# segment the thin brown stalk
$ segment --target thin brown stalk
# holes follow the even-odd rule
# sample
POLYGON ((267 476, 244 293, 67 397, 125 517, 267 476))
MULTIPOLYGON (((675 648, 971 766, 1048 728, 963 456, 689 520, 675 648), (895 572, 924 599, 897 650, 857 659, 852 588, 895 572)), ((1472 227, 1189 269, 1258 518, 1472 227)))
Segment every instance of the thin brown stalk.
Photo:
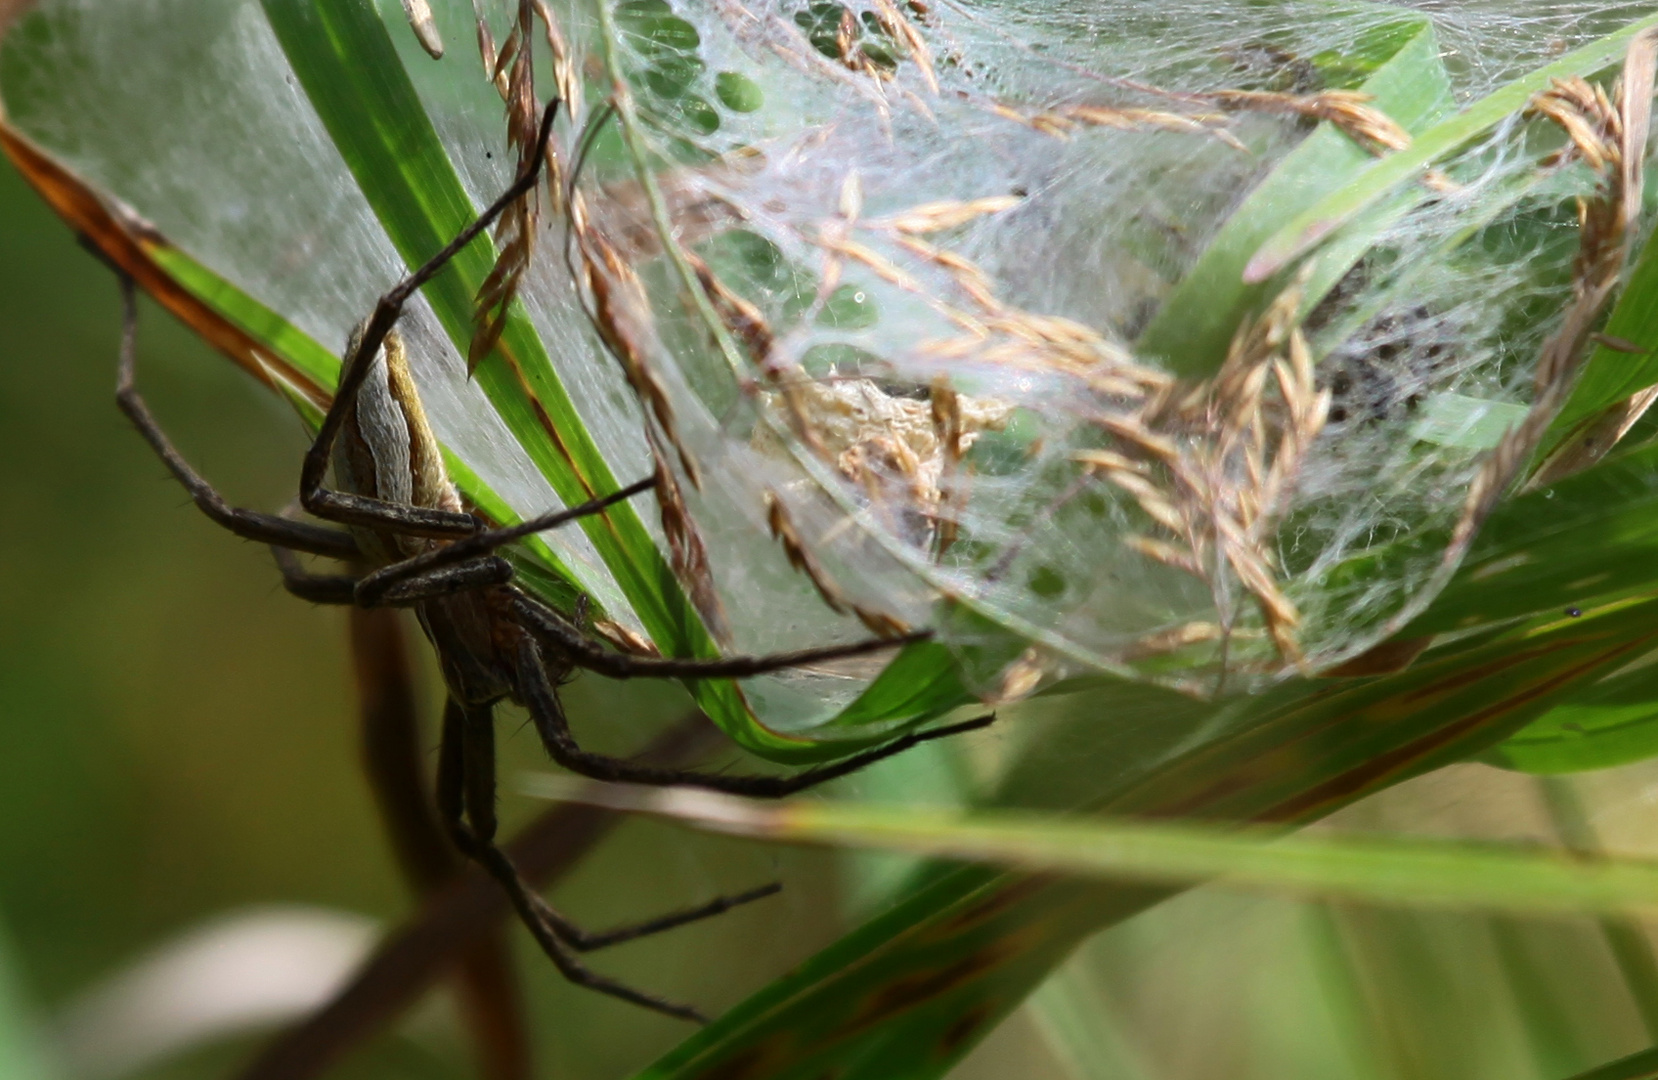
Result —
MULTIPOLYGON (((312 1080, 413 1006, 476 942, 498 932, 512 910, 499 884, 474 866, 429 897, 416 914, 389 934, 335 997, 300 1024, 272 1040, 239 1075, 239 1080, 312 1080)), ((543 889, 568 873, 621 819, 590 807, 560 805, 540 814, 505 847, 526 880, 543 889)), ((718 743, 718 732, 700 714, 679 724, 653 742, 639 759, 661 765, 684 765, 695 761, 718 743)))
POLYGON ((882 637, 897 637, 911 632, 909 625, 897 617, 856 603, 850 599, 822 566, 803 540, 787 508, 775 492, 766 491, 764 500, 770 532, 782 547, 791 566, 811 582, 826 606, 838 614, 852 614, 873 633, 882 637))
MULTIPOLYGON (((350 610, 350 640, 358 693, 364 767, 388 837, 408 885, 417 897, 433 896, 459 875, 463 866, 440 825, 424 775, 424 755, 412 672, 400 614, 394 609, 350 610)), ((531 1072, 530 1048, 521 992, 504 933, 496 926, 469 943, 453 968, 464 1023, 471 1036, 481 1075, 489 1080, 527 1080, 531 1072)))

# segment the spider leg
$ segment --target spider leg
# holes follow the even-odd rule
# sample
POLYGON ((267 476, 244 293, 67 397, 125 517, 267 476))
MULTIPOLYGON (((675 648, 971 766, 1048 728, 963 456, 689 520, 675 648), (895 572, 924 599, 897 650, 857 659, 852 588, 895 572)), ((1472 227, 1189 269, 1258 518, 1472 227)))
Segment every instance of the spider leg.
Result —
POLYGON ((117 403, 149 445, 208 518, 241 537, 335 558, 357 558, 360 553, 354 538, 346 532, 232 506, 188 462, 166 436, 136 387, 136 350, 138 313, 134 283, 130 276, 117 270, 124 305, 123 330, 118 362, 117 403))
POLYGON ((613 678, 648 677, 679 678, 742 678, 829 660, 847 658, 895 648, 931 637, 930 630, 889 638, 869 639, 855 643, 755 656, 733 656, 705 659, 682 659, 633 656, 605 650, 585 636, 576 625, 540 601, 516 589, 513 596, 514 610, 532 632, 543 636, 580 667, 613 678))
POLYGON ((773 884, 633 925, 598 933, 584 931, 550 906, 521 876, 507 855, 495 843, 495 759, 492 708, 487 706, 468 710, 450 698, 445 710, 437 786, 437 804, 458 848, 487 871, 502 886, 527 929, 562 974, 576 984, 678 1018, 706 1023, 706 1018, 692 1007, 676 1004, 631 988, 589 970, 575 954, 637 939, 723 913, 738 905, 776 893, 780 886, 773 884))
POLYGON ((368 607, 406 607, 427 600, 503 584, 512 578, 514 569, 508 560, 491 556, 476 558, 454 566, 446 566, 408 577, 381 592, 374 603, 364 603, 359 591, 363 578, 351 575, 313 574, 303 568, 291 550, 274 545, 271 549, 282 575, 284 587, 293 595, 317 604, 368 607))
POLYGON ((393 601, 390 597, 405 596, 415 580, 430 576, 433 571, 478 559, 509 543, 530 535, 555 528, 582 517, 600 513, 615 504, 654 487, 656 481, 654 475, 610 494, 570 508, 541 515, 516 525, 474 533, 448 544, 376 570, 365 576, 357 586, 357 602, 366 608, 393 601))
POLYGON ((293 595, 316 604, 349 606, 355 604, 354 589, 358 579, 352 575, 315 574, 304 570, 292 549, 273 544, 271 551, 281 573, 285 589, 293 595))
POLYGON ((575 741, 533 638, 525 634, 519 646, 518 681, 523 700, 546 749, 557 764, 577 774, 604 781, 667 786, 686 786, 757 798, 782 798, 849 774, 928 741, 985 727, 995 720, 993 714, 923 732, 910 732, 888 743, 840 761, 786 776, 740 775, 701 772, 646 765, 583 750, 575 741))
POLYGON ((303 463, 300 487, 301 503, 309 513, 328 520, 414 535, 445 537, 471 534, 479 530, 479 521, 468 514, 399 504, 325 488, 324 482, 334 443, 371 365, 411 296, 447 265, 449 261, 488 228, 513 202, 537 185, 560 99, 553 98, 544 110, 537 142, 538 147, 512 184, 451 242, 382 296, 345 358, 335 396, 303 463))

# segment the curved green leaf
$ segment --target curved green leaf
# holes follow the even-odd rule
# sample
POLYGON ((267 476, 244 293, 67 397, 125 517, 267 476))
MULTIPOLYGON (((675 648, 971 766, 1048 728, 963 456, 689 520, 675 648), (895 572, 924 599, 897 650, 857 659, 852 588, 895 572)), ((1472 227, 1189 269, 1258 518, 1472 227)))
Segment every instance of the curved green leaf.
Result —
POLYGON ((1646 661, 1642 667, 1603 680, 1554 708, 1481 757, 1488 763, 1525 772, 1552 774, 1607 768, 1658 756, 1658 666, 1646 661))
MULTIPOLYGON (((1144 885, 1106 886, 969 867, 938 872, 907 899, 758 993, 639 1075, 639 1080, 712 1080, 716 1077, 809 1080, 828 1072, 844 1080, 941 1077, 978 1038, 1025 997, 1084 937, 1167 898, 1169 888, 1144 885)), ((1391 676, 1334 687, 1295 682, 1245 704, 1233 731, 1100 795, 1088 809, 1117 815, 1292 824, 1310 821, 1392 783, 1489 749, 1578 687, 1658 644, 1658 600, 1519 627, 1480 647, 1391 676)))

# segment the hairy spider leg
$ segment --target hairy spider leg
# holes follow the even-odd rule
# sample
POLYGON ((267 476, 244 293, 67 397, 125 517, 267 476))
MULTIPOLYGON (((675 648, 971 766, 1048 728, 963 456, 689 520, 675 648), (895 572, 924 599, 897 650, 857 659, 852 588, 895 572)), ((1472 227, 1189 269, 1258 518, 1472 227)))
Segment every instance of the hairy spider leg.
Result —
POLYGON ((586 932, 559 913, 524 880, 508 856, 494 842, 497 829, 493 705, 466 707, 450 698, 445 709, 436 794, 439 810, 458 848, 480 865, 502 886, 523 923, 562 974, 573 983, 673 1017, 706 1024, 707 1018, 693 1007, 674 1003, 638 990, 594 972, 579 960, 577 954, 631 941, 725 913, 735 907, 777 893, 781 887, 775 883, 639 923, 598 933, 586 932))
POLYGON ((381 590, 374 603, 364 603, 360 589, 365 577, 337 574, 317 574, 304 570, 291 549, 272 544, 271 550, 282 576, 285 589, 296 597, 320 604, 365 607, 412 607, 424 601, 504 584, 514 577, 514 568, 508 560, 494 556, 479 557, 453 566, 443 566, 408 577, 381 590))
POLYGON ((586 751, 577 744, 550 679, 540 649, 531 635, 524 636, 519 644, 518 671, 519 693, 546 750, 557 764, 582 776, 605 781, 653 785, 694 787, 754 798, 782 798, 854 772, 928 741, 983 728, 995 720, 994 714, 925 731, 908 733, 890 742, 840 761, 784 776, 736 775, 657 767, 586 751))
MULTIPOLYGON (((582 517, 600 513, 612 506, 655 487, 657 478, 653 475, 609 494, 570 508, 549 512, 515 525, 477 532, 371 572, 358 581, 355 587, 355 600, 360 606, 371 607, 387 604, 407 604, 422 598, 457 591, 443 583, 459 579, 444 576, 446 569, 460 570, 461 564, 490 562, 489 553, 529 535, 551 530, 582 517), (439 590, 427 593, 428 586, 439 590)), ((495 558, 494 563, 505 564, 510 579, 510 564, 495 558)), ((480 585, 505 583, 481 579, 480 585)))
POLYGON ((529 535, 553 529, 585 516, 596 514, 655 485, 653 476, 611 494, 568 509, 548 513, 513 526, 479 532, 358 576, 314 574, 303 570, 292 551, 274 543, 271 547, 288 592, 316 603, 354 605, 366 608, 383 606, 406 607, 431 599, 508 583, 515 576, 510 561, 487 553, 529 535))
POLYGON ((515 615, 528 630, 543 637, 558 654, 578 666, 612 678, 652 677, 661 678, 742 678, 822 662, 870 654, 929 639, 933 632, 924 630, 887 638, 872 638, 850 643, 753 656, 738 655, 713 658, 679 658, 643 657, 605 650, 593 642, 561 613, 519 589, 509 588, 515 615))
POLYGON ((240 537, 304 552, 344 559, 360 558, 360 549, 351 533, 230 505, 205 478, 195 471, 162 430, 136 386, 136 364, 138 312, 134 282, 124 271, 116 270, 123 301, 123 330, 118 362, 117 403, 180 484, 188 491, 196 505, 213 521, 240 537))
POLYGON ((335 397, 303 462, 300 487, 300 502, 309 513, 326 520, 407 535, 441 538, 463 536, 482 531, 483 523, 471 514, 390 502, 377 498, 331 490, 324 485, 334 443, 375 358, 412 295, 446 266, 450 260, 489 227, 513 202, 533 188, 538 181, 560 101, 554 97, 545 108, 537 139, 537 149, 511 185, 487 209, 438 253, 379 298, 373 312, 347 349, 335 397))
MULTIPOLYGON (((496 821, 494 805, 495 780, 492 731, 479 732, 468 726, 492 724, 490 705, 467 710, 450 698, 446 704, 445 725, 439 768, 439 809, 458 849, 481 866, 505 888, 516 910, 555 963, 578 983, 685 1018, 696 1018, 693 1012, 623 986, 620 994, 602 977, 571 974, 566 965, 572 959, 558 950, 586 952, 633 940, 721 914, 737 906, 775 894, 782 886, 773 883, 634 924, 599 933, 586 931, 558 913, 520 876, 509 857, 494 844, 496 821)), ((348 575, 316 575, 305 573, 290 550, 272 547, 289 591, 315 602, 354 606, 359 579, 348 575)), ((441 590, 446 594, 480 588, 478 581, 464 581, 441 590)), ((432 574, 458 577, 478 563, 465 563, 432 574)), ((435 588, 420 599, 440 594, 435 588)))

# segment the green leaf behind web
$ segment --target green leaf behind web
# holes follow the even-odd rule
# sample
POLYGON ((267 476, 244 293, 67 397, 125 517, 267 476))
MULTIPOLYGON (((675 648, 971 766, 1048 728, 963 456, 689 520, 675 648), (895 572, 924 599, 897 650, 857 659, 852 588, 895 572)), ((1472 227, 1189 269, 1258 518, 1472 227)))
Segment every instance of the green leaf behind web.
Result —
MULTIPOLYGON (((1141 352, 1163 358, 1176 374, 1202 378, 1220 369, 1236 329, 1273 295, 1266 283, 1245 283, 1243 269, 1258 247, 1309 202, 1346 187, 1374 159, 1372 154, 1326 121, 1311 133, 1250 192, 1168 297, 1136 345, 1141 352)), ((1426 19, 1410 19, 1379 27, 1374 31, 1386 57, 1360 88, 1373 96, 1372 104, 1413 134, 1442 118, 1451 103, 1449 81, 1440 57, 1437 35, 1426 19)), ((1370 246, 1363 236, 1319 262, 1317 281, 1310 283, 1306 304, 1312 307, 1370 246)))

